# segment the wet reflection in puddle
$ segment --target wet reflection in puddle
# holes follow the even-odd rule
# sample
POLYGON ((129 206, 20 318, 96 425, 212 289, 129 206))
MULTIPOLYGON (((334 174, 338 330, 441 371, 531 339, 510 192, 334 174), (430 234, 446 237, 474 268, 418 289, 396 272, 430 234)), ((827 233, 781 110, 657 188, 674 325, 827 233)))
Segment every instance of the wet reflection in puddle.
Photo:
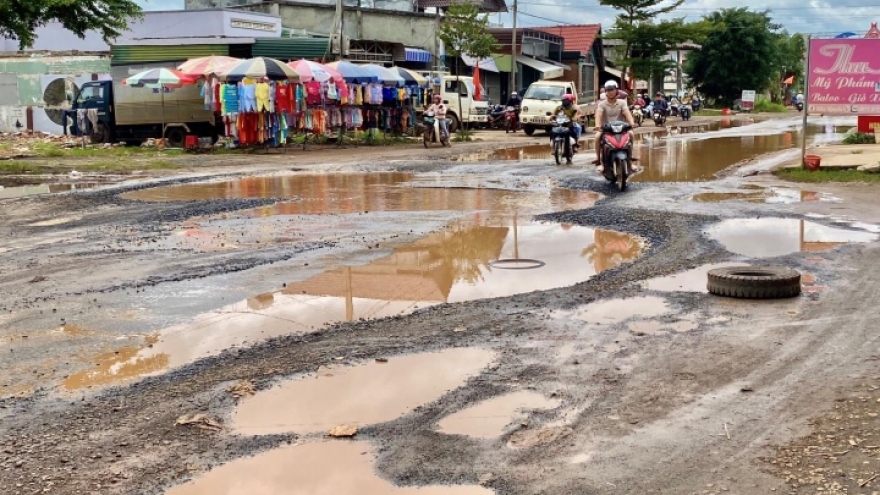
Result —
POLYGON ((392 357, 385 363, 376 362, 358 366, 332 368, 323 376, 302 378, 284 382, 242 401, 233 415, 233 428, 240 433, 252 435, 295 432, 300 434, 327 431, 336 426, 343 425, 361 426, 391 421, 420 405, 434 401, 448 391, 458 387, 489 364, 495 356, 492 351, 476 348, 457 348, 435 353, 425 353, 392 357))
POLYGON ((708 236, 722 244, 730 252, 753 258, 775 257, 798 252, 817 252, 826 251, 846 243, 863 243, 877 240, 877 234, 833 228, 807 221, 795 219, 770 218, 760 219, 733 219, 723 221, 707 229, 708 236))
POLYGON ((37 195, 52 194, 77 190, 82 190, 97 187, 104 184, 95 182, 85 182, 81 183, 75 183, 69 184, 53 183, 12 187, 6 187, 0 186, 0 199, 10 199, 37 195))
POLYGON ((752 192, 709 192, 694 195, 691 199, 696 202, 713 202, 736 201, 745 201, 755 203, 780 204, 791 204, 803 202, 840 202, 841 200, 828 194, 810 191, 802 191, 784 188, 774 188, 772 187, 762 191, 752 192))
POLYGON ((652 296, 637 297, 603 300, 585 305, 574 311, 563 311, 557 312, 560 316, 596 324, 610 324, 619 323, 631 318, 651 318, 665 315, 671 311, 664 298, 652 296))
POLYGON ((529 410, 544 409, 553 409, 559 405, 559 401, 546 398, 537 392, 525 391, 520 391, 492 398, 446 417, 439 422, 439 431, 446 434, 467 436, 484 439, 489 439, 501 436, 504 432, 505 427, 511 423, 519 412, 521 418, 526 418, 529 410))
POLYGON ((168 490, 165 495, 284 495, 288 494, 319 495, 492 495, 493 491, 482 487, 470 485, 411 487, 398 487, 379 477, 372 467, 372 450, 369 445, 361 442, 334 441, 282 447, 253 457, 237 460, 214 469, 190 482, 168 490))
POLYGON ((312 332, 332 323, 407 314, 416 309, 438 304, 505 296, 572 285, 640 256, 643 242, 626 234, 577 226, 528 222, 522 223, 513 218, 490 217, 479 223, 459 222, 447 229, 396 249, 390 255, 365 265, 344 267, 324 272, 302 281, 289 283, 281 292, 260 295, 198 317, 193 322, 163 330, 156 345, 142 349, 124 363, 88 370, 92 383, 79 378, 67 386, 101 385, 134 377, 133 371, 139 369, 144 373, 154 373, 168 367, 177 367, 231 348, 281 335, 312 332), (532 270, 508 270, 492 268, 488 263, 499 258, 536 258, 546 262, 543 267, 532 270))
POLYGON ((642 287, 648 290, 652 290, 664 292, 708 292, 707 287, 708 272, 713 269, 719 268, 739 266, 746 266, 742 263, 719 263, 717 264, 705 265, 683 272, 647 280, 641 283, 642 287))
MULTIPOLYGON (((228 181, 175 185, 141 190, 121 195, 126 199, 160 202, 241 198, 271 198, 296 200, 251 210, 250 216, 344 214, 383 211, 477 211, 481 210, 508 211, 529 208, 545 211, 588 208, 600 197, 596 193, 557 188, 543 194, 499 189, 475 188, 412 187, 413 173, 340 173, 335 174, 303 174, 280 176, 250 177, 228 181)), ((430 184, 425 177, 415 182, 430 184)))

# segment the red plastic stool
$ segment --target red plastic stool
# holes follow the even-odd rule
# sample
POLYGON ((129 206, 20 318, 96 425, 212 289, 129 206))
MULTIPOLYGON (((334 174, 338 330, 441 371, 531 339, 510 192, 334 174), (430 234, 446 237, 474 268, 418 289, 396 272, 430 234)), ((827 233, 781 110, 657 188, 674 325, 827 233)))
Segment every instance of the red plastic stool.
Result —
POLYGON ((198 135, 186 135, 184 145, 185 149, 194 149, 198 148, 199 144, 198 135))

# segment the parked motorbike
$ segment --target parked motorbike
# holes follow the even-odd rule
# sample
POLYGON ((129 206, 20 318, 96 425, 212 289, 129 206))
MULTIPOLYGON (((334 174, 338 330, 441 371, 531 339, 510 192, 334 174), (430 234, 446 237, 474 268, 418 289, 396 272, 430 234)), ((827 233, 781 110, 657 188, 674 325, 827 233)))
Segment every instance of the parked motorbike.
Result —
POLYGON ((504 109, 504 113, 505 127, 506 133, 513 132, 515 133, 519 128, 519 125, 517 113, 520 108, 512 106, 508 106, 504 109))
POLYGON ((619 191, 626 191, 627 181, 633 172, 632 161, 632 142, 630 134, 632 128, 628 123, 620 121, 608 122, 603 126, 601 142, 602 150, 602 158, 604 166, 603 175, 610 183, 616 183, 619 191))
POLYGON ((566 115, 559 115, 552 121, 554 125, 551 129, 551 137, 552 153, 557 165, 561 165, 561 159, 564 157, 567 164, 572 163, 573 149, 570 128, 568 127, 571 121, 566 115))
POLYGON ((489 114, 487 117, 487 128, 492 129, 501 129, 506 127, 506 116, 505 107, 499 104, 491 107, 489 114))
POLYGON ((653 119, 656 126, 661 126, 665 125, 667 117, 665 113, 659 108, 653 111, 653 119))
MULTIPOLYGON (((423 144, 425 148, 428 148, 431 143, 439 143, 443 146, 451 146, 448 136, 442 135, 442 132, 440 128, 440 121, 435 117, 434 112, 426 112, 423 118, 423 124, 424 128, 423 135, 423 144)), ((446 118, 448 130, 451 124, 451 119, 446 118)))
POLYGON ((637 126, 640 127, 644 120, 644 114, 641 105, 636 104, 632 107, 631 111, 634 120, 637 126))
POLYGON ((692 113, 692 109, 691 105, 687 104, 683 104, 680 109, 680 115, 682 119, 682 120, 686 121, 690 120, 692 113))

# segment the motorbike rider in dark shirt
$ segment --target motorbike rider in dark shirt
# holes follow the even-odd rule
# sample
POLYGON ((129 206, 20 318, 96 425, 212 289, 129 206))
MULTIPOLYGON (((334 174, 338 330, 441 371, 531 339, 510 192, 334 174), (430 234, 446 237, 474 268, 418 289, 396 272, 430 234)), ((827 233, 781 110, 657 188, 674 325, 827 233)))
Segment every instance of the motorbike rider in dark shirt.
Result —
POLYGON ((662 92, 657 92, 655 101, 653 103, 653 110, 661 110, 664 116, 669 116, 670 108, 669 110, 669 105, 667 101, 664 97, 662 92))
POLYGON ((520 114, 522 103, 522 99, 517 92, 512 92, 505 106, 510 106, 515 108, 516 119, 516 123, 519 124, 520 120, 520 114))

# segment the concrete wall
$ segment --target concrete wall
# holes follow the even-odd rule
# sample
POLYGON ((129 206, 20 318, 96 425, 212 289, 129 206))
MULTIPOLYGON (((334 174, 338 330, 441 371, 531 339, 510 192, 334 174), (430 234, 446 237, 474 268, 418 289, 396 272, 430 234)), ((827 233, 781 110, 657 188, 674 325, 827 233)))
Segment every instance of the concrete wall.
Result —
MULTIPOLYGON (((121 33, 119 39, 206 37, 216 36, 233 37, 280 37, 282 28, 280 18, 244 11, 209 10, 211 11, 184 11, 146 12, 142 20, 132 22, 128 30, 121 33), (233 21, 237 19, 272 25, 271 30, 237 27, 233 27, 233 21)), ((36 44, 27 51, 68 51, 91 52, 108 52, 110 48, 98 32, 87 32, 85 38, 81 39, 57 22, 53 22, 38 28, 36 44)), ((0 38, 0 52, 18 52, 18 41, 0 38)))
POLYGON ((28 129, 59 134, 63 131, 60 115, 62 109, 70 107, 66 102, 65 91, 76 92, 82 83, 96 79, 109 78, 110 62, 109 57, 95 56, 40 56, 32 55, 0 58, 0 132, 12 132, 28 129))
MULTIPOLYGON (((344 27, 345 35, 353 39, 380 41, 403 44, 408 46, 424 48, 436 56, 435 47, 436 32, 434 15, 417 13, 358 8, 345 9, 344 27)), ((262 5, 248 6, 247 10, 269 13, 280 16, 283 24, 286 28, 304 29, 312 33, 332 34, 334 25, 335 7, 295 2, 285 2, 262 5)))
MULTIPOLYGON (((374 9, 399 11, 406 12, 415 12, 414 2, 410 0, 344 0, 346 7, 358 7, 374 9)), ((224 8, 240 6, 252 3, 246 0, 186 0, 185 7, 188 10, 192 10, 212 8, 224 8)), ((299 0, 299 3, 307 4, 335 6, 337 0, 299 0)))

